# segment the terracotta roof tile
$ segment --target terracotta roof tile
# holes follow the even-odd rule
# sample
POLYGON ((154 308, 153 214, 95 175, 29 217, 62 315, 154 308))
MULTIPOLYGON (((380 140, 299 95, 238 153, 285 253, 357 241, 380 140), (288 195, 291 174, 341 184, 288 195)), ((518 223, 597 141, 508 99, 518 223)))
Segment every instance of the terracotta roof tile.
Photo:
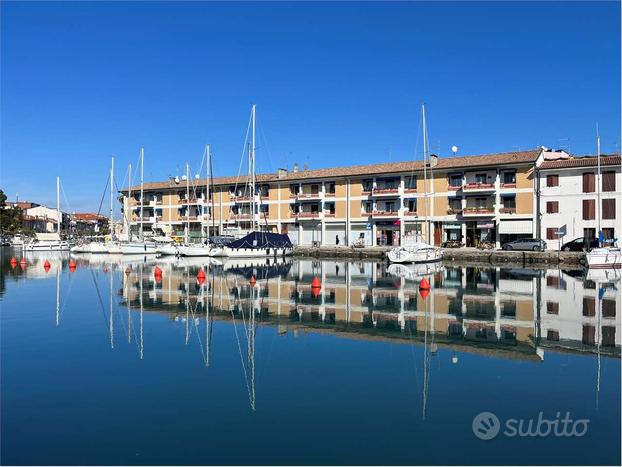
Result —
MULTIPOLYGON (((278 173, 262 174, 257 174, 256 181, 260 183, 275 181, 301 181, 307 179, 336 178, 345 177, 370 176, 395 173, 404 173, 422 170, 424 165, 420 159, 415 161, 395 162, 327 168, 289 172, 279 178, 278 173)), ((486 166, 507 165, 526 163, 534 163, 541 152, 540 148, 532 150, 489 154, 481 155, 439 158, 434 170, 466 169, 486 166)), ((181 190, 186 188, 182 182, 176 184, 173 179, 162 182, 150 182, 144 184, 144 190, 153 190, 177 187, 181 190)), ((218 186, 246 183, 247 176, 236 177, 214 177, 214 184, 218 186)), ((205 185, 206 181, 202 179, 193 181, 193 186, 205 185)), ((136 191, 141 187, 133 186, 131 191, 136 191)), ((127 192, 129 188, 124 188, 120 192, 127 192)))
MULTIPOLYGON (((541 171, 542 170, 569 168, 588 167, 597 166, 597 158, 593 156, 587 156, 583 157, 567 159, 551 161, 544 161, 540 166, 541 171)), ((621 165, 621 157, 618 155, 608 155, 606 156, 601 156, 601 166, 621 165)))

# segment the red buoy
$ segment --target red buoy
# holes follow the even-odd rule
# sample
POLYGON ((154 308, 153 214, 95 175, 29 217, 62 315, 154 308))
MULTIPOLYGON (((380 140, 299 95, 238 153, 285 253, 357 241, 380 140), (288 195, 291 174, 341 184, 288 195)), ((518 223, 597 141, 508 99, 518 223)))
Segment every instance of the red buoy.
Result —
POLYGON ((205 281, 206 276, 205 271, 204 272, 203 268, 200 268, 197 274, 197 279, 203 278, 205 281))
POLYGON ((250 281, 249 282, 252 288, 253 287, 254 287, 256 283, 256 279, 255 279, 254 275, 251 275, 250 281))
POLYGON ((76 264, 74 260, 70 260, 69 265, 69 270, 72 272, 74 272, 76 268, 76 264))
POLYGON ((420 283, 419 285, 419 289, 422 290, 428 290, 430 289, 430 285, 427 279, 425 278, 423 278, 420 283))
POLYGON ((131 270, 128 266, 125 271, 125 274, 128 275, 131 273, 131 270))
POLYGON ((17 262, 17 261, 15 257, 12 257, 10 261, 10 262, 13 266, 14 263, 16 266, 17 262))
POLYGON ((51 264, 49 261, 49 260, 46 259, 43 266, 45 267, 43 268, 50 268, 51 264))
POLYGON ((419 292, 423 299, 425 299, 428 295, 430 291, 429 289, 420 289, 419 292))
POLYGON ((205 276, 197 276, 197 282, 199 285, 203 285, 204 284, 206 279, 205 280, 205 276))
POLYGON ((155 266, 154 271, 154 275, 157 279, 158 277, 160 278, 162 277, 162 273, 163 273, 161 269, 157 266, 155 266))
POLYGON ((20 261, 20 265, 26 266, 27 264, 27 262, 25 258, 22 258, 20 261))
POLYGON ((321 282, 317 276, 315 276, 312 281, 311 286, 313 288, 321 288, 321 282))

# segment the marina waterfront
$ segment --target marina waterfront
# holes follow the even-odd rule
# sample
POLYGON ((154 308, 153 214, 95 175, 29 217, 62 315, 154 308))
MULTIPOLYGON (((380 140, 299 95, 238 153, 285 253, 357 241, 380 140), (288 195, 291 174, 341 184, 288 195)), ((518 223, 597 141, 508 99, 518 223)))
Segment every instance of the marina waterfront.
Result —
POLYGON ((600 271, 471 266, 448 263, 405 266, 369 261, 298 259, 220 261, 206 258, 167 258, 56 253, 23 254, 3 248, 0 278, 2 464, 616 464, 620 463, 620 396, 621 292, 620 271, 600 271), (538 420, 561 421, 566 416, 586 427, 585 432, 536 431, 538 420), (498 434, 488 441, 478 434, 474 422, 482 412, 490 412, 502 425, 498 434), (503 429, 512 418, 524 429, 514 436, 503 429), (423 278, 430 282, 430 290, 419 290, 423 278))

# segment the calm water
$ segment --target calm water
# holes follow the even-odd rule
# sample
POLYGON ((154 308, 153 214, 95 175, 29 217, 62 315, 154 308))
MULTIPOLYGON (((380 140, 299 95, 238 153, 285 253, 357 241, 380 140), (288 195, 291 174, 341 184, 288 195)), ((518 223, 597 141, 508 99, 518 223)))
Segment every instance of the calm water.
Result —
POLYGON ((621 296, 619 279, 570 271, 441 266, 433 270, 388 268, 384 263, 288 261, 269 266, 244 263, 210 264, 205 282, 197 282, 197 271, 206 260, 78 258, 74 273, 68 268, 68 256, 30 255, 27 267, 12 267, 5 250, 0 277, 1 333, 1 464, 591 464, 620 464, 620 372, 621 296), (511 437, 504 432, 509 419, 537 422, 540 411, 544 419, 588 420, 584 436, 511 437), (476 438, 471 423, 483 411, 494 413, 500 424, 499 434, 489 441, 476 438), (425 275, 433 287, 425 299, 418 291, 418 282, 425 275), (322 290, 310 288, 314 276, 321 280, 322 290), (153 277, 156 264, 164 271, 161 278, 153 277), (52 262, 47 273, 42 265, 46 257, 52 262), (248 283, 252 274, 257 280, 253 288, 248 283))

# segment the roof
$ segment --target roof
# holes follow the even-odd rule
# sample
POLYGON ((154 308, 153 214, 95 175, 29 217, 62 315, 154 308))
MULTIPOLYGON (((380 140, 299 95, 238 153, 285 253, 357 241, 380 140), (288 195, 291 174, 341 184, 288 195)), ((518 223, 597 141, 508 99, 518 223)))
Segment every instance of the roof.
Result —
MULTIPOLYGON (((543 162, 539 168, 543 170, 569 168, 592 167, 597 166, 597 157, 593 156, 586 156, 584 157, 579 157, 575 158, 543 162)), ((620 155, 606 155, 600 157, 600 162, 601 166, 611 166, 620 165, 621 161, 620 155)))
POLYGON ((17 207, 21 209, 28 209, 30 208, 39 206, 38 204, 30 202, 24 201, 14 202, 8 201, 7 200, 6 205, 10 207, 17 207))
MULTIPOLYGON (((299 180, 344 177, 353 176, 369 176, 394 173, 402 173, 423 170, 423 161, 417 159, 416 161, 396 162, 338 167, 309 170, 303 170, 296 172, 287 172, 280 176, 276 173, 262 174, 256 174, 256 182, 261 183, 276 181, 295 181, 299 180)), ((456 157, 439 158, 434 170, 447 170, 483 167, 484 166, 513 165, 527 163, 534 163, 542 151, 541 147, 531 150, 456 157)), ((152 182, 144 184, 144 190, 153 190, 177 187, 181 190, 186 188, 184 182, 177 183, 172 179, 162 182, 152 182)), ((217 186, 246 183, 247 176, 214 178, 213 183, 217 186)), ((205 185, 206 179, 192 181, 192 186, 205 185)), ((131 187, 131 191, 136 191, 141 187, 139 185, 131 187)), ((123 188, 121 192, 127 192, 129 188, 123 188)))
POLYGON ((73 219, 76 220, 80 221, 101 220, 107 220, 107 217, 104 216, 99 214, 91 213, 74 213, 73 215, 73 219))

